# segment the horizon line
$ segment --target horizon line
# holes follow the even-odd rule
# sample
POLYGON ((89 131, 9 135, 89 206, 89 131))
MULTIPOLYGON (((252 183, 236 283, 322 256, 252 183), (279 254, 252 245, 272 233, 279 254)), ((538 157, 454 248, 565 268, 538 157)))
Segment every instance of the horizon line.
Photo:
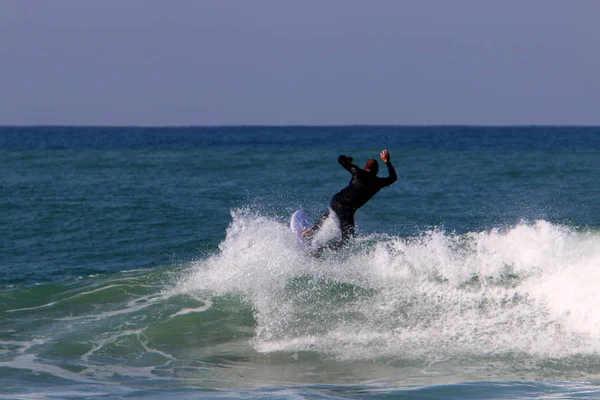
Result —
POLYGON ((497 124, 287 124, 231 124, 197 125, 119 125, 63 124, 0 124, 0 128, 134 128, 143 129, 150 128, 161 129, 165 128, 178 129, 205 128, 312 128, 334 128, 357 127, 379 127, 416 128, 439 127, 465 127, 484 128, 491 127, 495 128, 528 127, 549 127, 554 128, 577 127, 587 127, 591 128, 600 127, 600 123, 595 125, 591 124, 510 124, 503 125, 497 124))

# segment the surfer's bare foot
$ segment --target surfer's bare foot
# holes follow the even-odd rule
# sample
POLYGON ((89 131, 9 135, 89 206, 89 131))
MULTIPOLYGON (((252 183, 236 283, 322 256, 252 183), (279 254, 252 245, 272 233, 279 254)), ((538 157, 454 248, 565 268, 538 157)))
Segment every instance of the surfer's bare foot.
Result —
POLYGON ((310 229, 307 229, 301 233, 301 236, 304 238, 308 238, 306 239, 310 238, 311 234, 312 228, 308 228, 310 229))

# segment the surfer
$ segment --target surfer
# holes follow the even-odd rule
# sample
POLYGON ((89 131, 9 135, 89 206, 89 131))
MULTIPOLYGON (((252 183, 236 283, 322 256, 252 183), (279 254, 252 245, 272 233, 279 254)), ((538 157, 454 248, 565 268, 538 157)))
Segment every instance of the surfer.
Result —
POLYGON ((381 150, 380 157, 385 164, 388 170, 389 176, 385 178, 377 177, 379 166, 377 160, 373 159, 369 159, 366 163, 363 169, 352 163, 354 158, 343 155, 338 156, 338 161, 342 167, 349 171, 352 175, 350 182, 346 187, 332 197, 330 204, 330 210, 326 213, 310 228, 302 232, 302 236, 306 239, 311 240, 321 227, 331 211, 335 212, 338 218, 342 235, 342 240, 327 247, 334 249, 338 249, 344 246, 355 234, 354 213, 369 200, 382 188, 390 185, 398 179, 395 170, 390 161, 390 156, 388 150, 381 150))

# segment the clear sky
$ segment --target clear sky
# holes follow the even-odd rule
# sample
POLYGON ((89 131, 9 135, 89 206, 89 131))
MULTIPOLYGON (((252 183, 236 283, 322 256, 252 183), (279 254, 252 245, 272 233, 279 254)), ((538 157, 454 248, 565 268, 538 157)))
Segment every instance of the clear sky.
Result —
POLYGON ((102 0, 92 1, 70 0, 0 0, 0 125, 196 125, 447 124, 509 125, 516 124, 600 125, 600 0, 445 0, 433 1, 271 0, 102 0))

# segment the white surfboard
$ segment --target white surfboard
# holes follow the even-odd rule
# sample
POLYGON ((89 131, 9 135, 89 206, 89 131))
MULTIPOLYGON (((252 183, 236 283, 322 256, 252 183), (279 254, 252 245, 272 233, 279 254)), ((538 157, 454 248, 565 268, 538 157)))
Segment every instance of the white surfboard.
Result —
POLYGON ((297 210, 292 216, 290 222, 290 227, 293 233, 295 233, 297 246, 301 249, 307 251, 311 250, 311 245, 310 241, 304 239, 301 234, 303 231, 311 227, 309 216, 305 210, 297 210))

